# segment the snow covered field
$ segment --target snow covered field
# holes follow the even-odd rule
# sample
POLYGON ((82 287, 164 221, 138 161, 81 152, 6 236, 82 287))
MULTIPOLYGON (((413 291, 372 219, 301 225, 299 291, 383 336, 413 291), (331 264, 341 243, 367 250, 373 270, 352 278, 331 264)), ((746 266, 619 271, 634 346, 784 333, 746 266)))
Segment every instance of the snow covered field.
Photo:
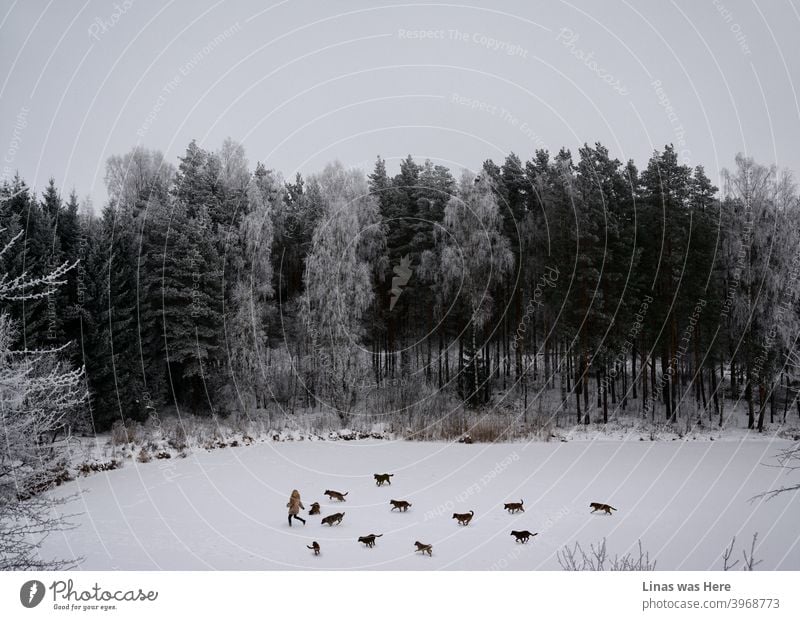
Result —
POLYGON ((755 494, 796 481, 793 475, 767 465, 789 441, 756 438, 743 441, 578 441, 464 445, 397 441, 275 442, 191 454, 186 458, 140 464, 129 460, 123 469, 82 477, 53 491, 60 495, 80 491, 80 498, 64 507, 66 513, 83 513, 73 519, 78 528, 49 537, 42 548, 43 556, 85 557, 81 569, 166 570, 251 569, 560 570, 555 551, 579 541, 584 550, 606 538, 610 555, 634 552, 639 538, 660 570, 721 570, 721 554, 736 535, 734 558, 741 558, 756 531, 759 535, 755 554, 760 570, 800 570, 800 493, 785 493, 770 501, 749 501, 755 494), (285 506, 292 488, 300 489, 308 523, 288 527, 285 506), (322 515, 345 511, 343 523, 332 527, 320 525, 320 516, 308 517, 307 510, 313 501, 321 502, 322 515), (615 505, 613 516, 590 514, 590 501, 615 505), (539 532, 528 544, 515 544, 511 529, 539 532), (390 511, 389 499, 408 499, 414 506, 407 512, 390 511), (451 513, 476 511, 471 525, 460 528, 451 513), (503 510, 503 503, 524 499, 525 512, 512 515, 503 510), (357 542, 358 537, 372 533, 383 534, 372 550, 357 542), (322 493, 327 489, 349 492, 344 503, 329 501, 322 493), (413 552, 416 540, 433 544, 432 558, 413 552), (376 487, 373 473, 394 473, 391 486, 376 487), (305 547, 315 540, 322 546, 318 557, 305 547))

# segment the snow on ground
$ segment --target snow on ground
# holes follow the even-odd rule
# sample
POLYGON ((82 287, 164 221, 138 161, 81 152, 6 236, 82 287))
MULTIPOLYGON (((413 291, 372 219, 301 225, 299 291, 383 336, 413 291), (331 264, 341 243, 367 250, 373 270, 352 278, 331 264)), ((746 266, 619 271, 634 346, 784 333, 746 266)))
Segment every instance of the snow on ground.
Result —
POLYGON ((586 441, 489 444, 457 444, 370 440, 343 442, 271 442, 191 454, 187 457, 141 464, 129 460, 122 469, 82 477, 51 492, 58 496, 80 491, 79 498, 62 509, 75 514, 75 529, 49 536, 42 548, 43 556, 84 557, 83 570, 170 570, 369 569, 420 570, 459 569, 560 570, 555 551, 578 542, 586 549, 605 538, 611 555, 634 551, 639 538, 660 570, 721 570, 721 554, 735 534, 737 559, 757 532, 756 560, 763 560, 759 570, 800 570, 800 493, 785 493, 772 500, 748 501, 757 493, 797 481, 783 470, 768 466, 789 441, 777 440, 733 441, 586 441), (307 510, 314 500, 322 504, 322 516, 345 511, 343 523, 329 528, 303 511, 308 524, 288 526, 285 506, 292 488, 299 489, 307 510), (590 513, 589 502, 609 503, 619 510, 611 516, 590 513), (527 545, 515 543, 511 529, 539 532, 527 545), (406 499, 414 504, 406 514, 390 510, 389 499, 406 499), (525 513, 511 515, 503 510, 503 503, 524 499, 525 513), (476 511, 471 525, 460 528, 451 513, 476 511), (358 537, 372 533, 383 534, 372 550, 357 542, 358 537), (322 493, 327 489, 349 492, 344 503, 329 501, 322 493), (434 545, 432 558, 413 552, 416 540, 434 545), (376 487, 373 473, 394 473, 391 486, 376 487), (317 558, 305 547, 318 540, 322 550, 317 558))

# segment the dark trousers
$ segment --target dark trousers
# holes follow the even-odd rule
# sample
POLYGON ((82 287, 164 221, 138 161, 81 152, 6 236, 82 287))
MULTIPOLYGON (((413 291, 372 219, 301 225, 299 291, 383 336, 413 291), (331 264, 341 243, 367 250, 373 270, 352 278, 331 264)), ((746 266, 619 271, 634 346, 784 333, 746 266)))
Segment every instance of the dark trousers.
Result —
POLYGON ((292 523, 292 518, 293 518, 300 521, 305 525, 306 521, 302 518, 295 514, 289 514, 288 517, 289 526, 291 527, 292 523))

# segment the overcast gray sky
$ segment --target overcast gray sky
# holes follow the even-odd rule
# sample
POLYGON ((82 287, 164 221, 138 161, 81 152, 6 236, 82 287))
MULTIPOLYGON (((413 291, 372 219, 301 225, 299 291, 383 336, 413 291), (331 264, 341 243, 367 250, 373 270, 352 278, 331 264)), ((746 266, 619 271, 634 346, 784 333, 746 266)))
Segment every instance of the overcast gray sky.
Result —
POLYGON ((109 155, 123 153, 138 144, 162 150, 173 163, 193 137, 204 147, 216 150, 227 135, 244 144, 252 167, 258 159, 287 176, 319 170, 332 159, 370 169, 380 153, 395 171, 399 159, 409 154, 458 168, 477 168, 486 157, 501 161, 512 149, 526 160, 536 148, 560 149, 600 141, 621 161, 632 157, 641 168, 653 150, 674 142, 686 164, 704 164, 713 180, 740 150, 763 162, 800 170, 800 108, 796 91, 800 70, 800 9, 790 1, 698 0, 627 2, 490 1, 441 3, 358 0, 175 1, 59 2, 1 0, 0 43, 3 177, 16 170, 39 191, 52 175, 63 190, 93 196, 96 209, 105 200, 104 163, 109 155))

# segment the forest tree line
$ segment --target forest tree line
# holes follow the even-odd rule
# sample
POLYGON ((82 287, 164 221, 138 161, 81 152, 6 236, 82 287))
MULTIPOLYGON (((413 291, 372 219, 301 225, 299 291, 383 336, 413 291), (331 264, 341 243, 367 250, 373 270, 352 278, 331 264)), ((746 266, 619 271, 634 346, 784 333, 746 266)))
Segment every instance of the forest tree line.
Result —
POLYGON ((117 420, 144 420, 155 411, 224 415, 276 406, 289 413, 322 406, 337 412, 343 423, 360 406, 365 388, 396 390, 411 382, 417 396, 445 392, 472 410, 493 405, 502 396, 527 409, 542 391, 555 396, 556 407, 576 423, 606 420, 620 412, 666 422, 701 413, 722 425, 726 397, 745 400, 749 427, 762 430, 766 416, 783 418, 797 403, 789 360, 798 335, 797 289, 800 272, 800 227, 797 190, 790 174, 740 155, 715 188, 702 167, 681 164, 671 144, 654 153, 644 168, 614 159, 601 144, 551 154, 539 149, 527 162, 512 153, 500 164, 487 160, 479 171, 456 173, 443 166, 406 157, 392 176, 380 156, 370 174, 333 163, 317 174, 286 180, 259 162, 251 171, 242 147, 229 139, 215 152, 191 143, 175 167, 158 152, 139 147, 108 160, 105 177, 109 198, 99 214, 81 208, 75 192, 64 199, 52 179, 39 197, 19 176, 0 187, 0 248, 18 237, 14 250, 1 255, 3 278, 45 276, 64 263, 72 266, 46 295, 3 300, 4 310, 17 325, 11 346, 20 351, 60 349, 60 357, 74 368, 84 367, 93 431, 105 431, 117 420))

